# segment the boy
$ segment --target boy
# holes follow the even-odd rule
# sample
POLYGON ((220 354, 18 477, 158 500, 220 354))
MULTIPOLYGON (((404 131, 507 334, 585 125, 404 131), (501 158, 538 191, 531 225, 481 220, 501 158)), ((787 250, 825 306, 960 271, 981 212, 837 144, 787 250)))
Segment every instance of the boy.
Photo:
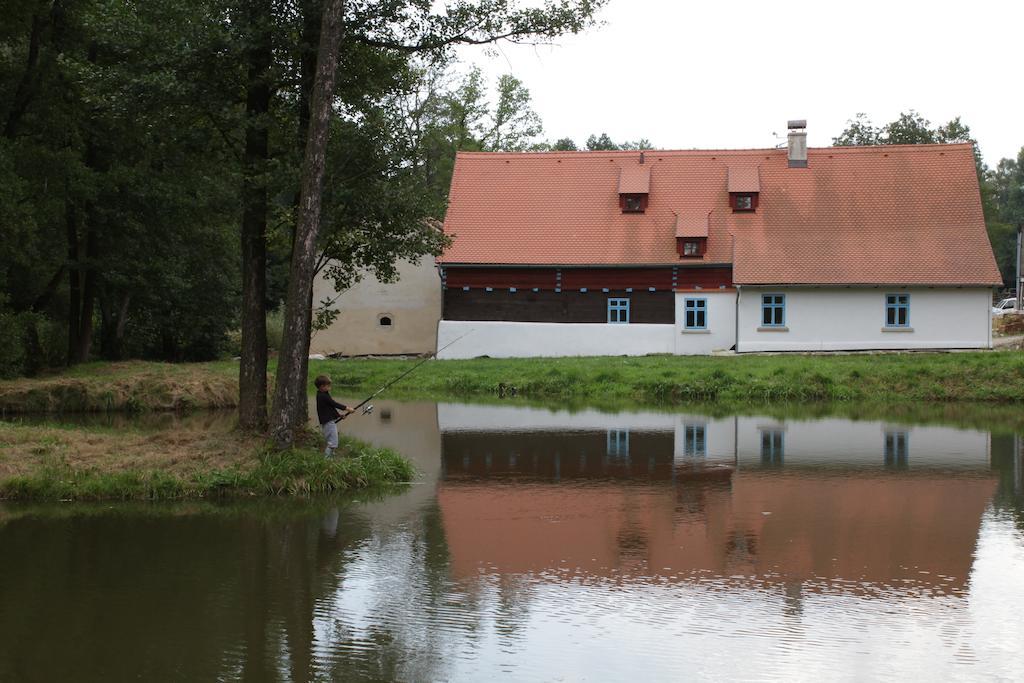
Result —
POLYGON ((326 441, 325 456, 329 458, 333 456, 333 452, 338 446, 338 437, 336 419, 342 416, 337 410, 343 410, 345 415, 351 414, 353 410, 344 405, 333 400, 329 393, 331 382, 330 378, 325 375, 319 375, 314 381, 317 391, 316 399, 318 419, 321 429, 326 441))

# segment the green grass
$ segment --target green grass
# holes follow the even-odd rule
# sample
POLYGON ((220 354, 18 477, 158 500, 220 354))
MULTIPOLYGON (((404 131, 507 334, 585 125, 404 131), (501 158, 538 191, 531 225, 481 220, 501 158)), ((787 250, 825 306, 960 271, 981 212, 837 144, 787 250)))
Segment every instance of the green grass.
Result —
MULTIPOLYGON (((517 397, 601 402, 618 401, 666 405, 710 401, 740 402, 959 401, 1015 403, 1024 401, 1024 354, 1017 352, 972 352, 964 353, 935 353, 697 357, 662 356, 537 359, 485 359, 429 362, 387 391, 390 397, 440 399, 448 398, 517 397)), ((310 362, 310 373, 331 375, 335 393, 367 394, 410 367, 416 361, 348 359, 310 362)))
POLYGON ((387 486, 411 481, 416 474, 411 463, 390 449, 375 448, 357 440, 344 437, 336 456, 329 459, 313 447, 299 447, 285 452, 265 448, 256 453, 254 466, 235 465, 221 468, 197 469, 187 476, 159 470, 134 470, 104 471, 95 467, 75 468, 60 460, 48 460, 30 474, 16 476, 0 481, 0 500, 159 500, 251 496, 299 496, 387 486))
POLYGON ((176 364, 138 361, 115 362, 94 362, 74 366, 59 373, 0 382, 0 413, 108 412, 185 411, 196 408, 230 408, 237 405, 238 381, 238 365, 229 361, 210 363, 176 364))
MULTIPOLYGON (((684 357, 676 356, 494 359, 430 361, 387 391, 387 397, 437 400, 524 397, 533 399, 590 402, 628 401, 648 405, 671 405, 699 401, 765 402, 910 401, 1017 403, 1024 401, 1024 353, 1017 351, 993 352, 852 354, 846 355, 769 355, 714 357, 684 357)), ((77 366, 59 375, 0 382, 0 413, 43 412, 135 412, 235 407, 237 403, 237 361, 177 365, 137 362, 93 363, 77 366)), ((332 376, 335 394, 368 394, 412 366, 417 360, 349 359, 310 362, 310 378, 322 373, 332 376)))

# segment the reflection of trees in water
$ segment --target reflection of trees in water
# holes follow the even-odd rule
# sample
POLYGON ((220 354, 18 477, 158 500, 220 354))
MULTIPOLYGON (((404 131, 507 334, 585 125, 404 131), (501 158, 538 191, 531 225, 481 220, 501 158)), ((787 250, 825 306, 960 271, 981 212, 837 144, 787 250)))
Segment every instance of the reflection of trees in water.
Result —
MULTIPOLYGON (((431 625, 453 618, 455 596, 448 580, 449 555, 440 512, 435 500, 403 524, 376 528, 367 545, 349 553, 346 571, 352 573, 358 565, 359 582, 364 584, 356 593, 366 601, 361 607, 361 616, 345 613, 340 596, 354 587, 341 585, 344 581, 333 581, 321 595, 314 620, 317 625, 330 624, 333 630, 329 641, 318 644, 324 652, 324 677, 330 680, 438 680, 444 678, 446 635, 431 625)), ((460 627, 469 635, 478 631, 480 607, 471 594, 462 596, 460 627)))
MULTIPOLYGON (((365 513, 353 506, 329 507, 306 501, 275 506, 225 506, 220 512, 176 515, 171 506, 154 513, 20 518, 0 526, 0 643, 0 680, 74 680, 84 672, 101 672, 106 679, 252 680, 384 680, 441 678, 439 634, 426 627, 446 601, 448 553, 437 505, 415 516, 399 531, 374 529, 365 513), (376 561, 366 623, 356 623, 338 607, 353 566, 368 557, 376 561), (400 612, 424 615, 416 624, 388 616, 400 612)), ((467 618, 468 631, 476 626, 467 618)))
POLYGON ((992 469, 998 473, 999 483, 994 502, 996 508, 1013 516, 1017 528, 1024 532, 1024 435, 1002 434, 991 434, 991 457, 992 469))

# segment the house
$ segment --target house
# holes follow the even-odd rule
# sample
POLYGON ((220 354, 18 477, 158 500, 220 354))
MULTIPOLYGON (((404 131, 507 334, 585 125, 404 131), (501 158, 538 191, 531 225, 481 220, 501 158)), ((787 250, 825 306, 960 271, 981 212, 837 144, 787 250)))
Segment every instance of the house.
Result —
POLYGON ((1001 282, 985 229, 971 144, 806 148, 805 122, 792 121, 786 149, 524 153, 460 153, 456 161, 444 230, 455 239, 440 261, 444 305, 437 338, 442 358, 591 355, 706 354, 717 352, 989 348, 991 344, 991 290, 1001 282))
POLYGON ((694 413, 555 411, 517 406, 437 404, 442 466, 437 495, 453 575, 574 573, 616 579, 657 569, 668 582, 686 582, 705 573, 738 577, 759 586, 807 581, 810 592, 815 579, 835 577, 860 590, 867 584, 884 589, 912 580, 943 594, 966 587, 982 521, 998 485, 989 433, 934 425, 910 425, 871 420, 783 420, 763 415, 717 416, 694 413), (735 467, 731 477, 709 477, 727 464, 735 467), (952 467, 962 476, 949 476, 952 467))
POLYGON ((432 257, 424 256, 417 265, 403 259, 397 263, 398 279, 393 283, 382 283, 369 272, 350 288, 339 294, 333 283, 321 272, 313 282, 313 310, 325 303, 339 314, 328 328, 313 333, 309 352, 316 354, 354 356, 365 355, 431 354, 435 349, 437 325, 441 314, 441 292, 438 286, 437 265, 432 257))

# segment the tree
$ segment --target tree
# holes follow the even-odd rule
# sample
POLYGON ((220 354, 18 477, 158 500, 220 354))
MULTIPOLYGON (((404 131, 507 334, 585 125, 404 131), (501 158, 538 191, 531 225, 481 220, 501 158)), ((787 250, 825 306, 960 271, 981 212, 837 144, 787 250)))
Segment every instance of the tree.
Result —
POLYGON ((930 122, 913 110, 901 114, 896 120, 885 125, 881 130, 879 138, 882 144, 929 144, 937 141, 936 131, 932 130, 930 122))
POLYGON ((539 116, 531 109, 531 97, 528 90, 519 79, 507 74, 499 78, 497 87, 498 98, 491 117, 490 126, 483 139, 485 148, 491 151, 522 151, 528 148, 532 140, 542 133, 542 125, 539 116))
POLYGON ((592 135, 589 136, 586 142, 586 149, 590 151, 618 150, 619 146, 611 140, 610 136, 603 132, 600 136, 592 135))
POLYGON ((1004 282, 1013 282, 1016 276, 1016 244, 1017 226, 1024 222, 1024 146, 1015 159, 1005 158, 999 161, 995 168, 989 171, 987 177, 991 200, 991 216, 986 213, 986 221, 989 226, 989 233, 1004 282))
POLYGON ((577 151, 577 147, 575 142, 571 138, 565 137, 566 138, 561 138, 552 143, 551 148, 552 151, 577 151))
POLYGON ((269 115, 275 87, 272 79, 273 39, 272 4, 270 0, 250 0, 241 13, 243 30, 247 35, 245 57, 247 67, 245 109, 245 143, 243 162, 241 237, 242 263, 241 313, 242 341, 239 370, 239 424, 242 429, 260 431, 267 427, 267 339, 266 316, 268 191, 267 164, 270 158, 269 135, 269 115))
POLYGON ((339 42, 341 37, 343 0, 326 0, 324 6, 317 66, 313 89, 307 142, 302 168, 298 223, 295 236, 285 311, 285 323, 278 368, 271 424, 274 440, 280 449, 292 444, 295 428, 293 407, 306 392, 306 373, 310 334, 310 317, 312 282, 315 272, 324 176, 339 42))
POLYGON ((848 120, 846 129, 838 136, 833 139, 833 146, 859 146, 880 144, 879 139, 880 131, 876 129, 864 113, 858 113, 854 119, 848 120))
POLYGON ((600 136, 594 135, 589 136, 586 142, 586 150, 595 151, 636 150, 636 151, 649 150, 653 148, 649 140, 642 138, 635 141, 628 141, 621 143, 615 143, 607 133, 602 133, 600 136))
MULTIPOLYGON (((340 54, 344 66, 341 86, 359 82, 360 76, 372 84, 379 83, 374 70, 359 71, 367 63, 376 66, 389 57, 402 64, 408 63, 408 56, 420 53, 445 53, 451 46, 461 43, 489 43, 500 39, 537 40, 580 30, 591 23, 593 13, 602 3, 598 0, 564 0, 547 5, 543 10, 523 9, 506 2, 462 2, 448 5, 445 14, 433 14, 428 3, 392 3, 347 6, 341 18, 344 29, 340 54), (365 62, 345 60, 352 54, 360 56, 365 62)), ((271 429, 277 447, 287 447, 305 420, 306 374, 311 312, 310 294, 315 270, 316 247, 320 238, 317 221, 312 219, 321 200, 309 154, 326 154, 326 150, 315 151, 312 125, 303 166, 303 192, 299 211, 300 218, 293 243, 288 295, 285 310, 286 327, 276 379, 275 398, 271 411, 271 429)), ((319 75, 336 66, 333 56, 331 65, 317 63, 318 85, 322 82, 319 75)), ((367 96, 365 84, 351 92, 364 91, 361 103, 377 99, 367 96)), ((323 100, 328 114, 333 100, 328 90, 323 100)), ((326 142, 328 129, 325 125, 318 139, 326 142)), ((343 121, 362 123, 359 119, 340 116, 343 121)), ((335 0, 329 0, 325 7, 325 28, 327 11, 335 0)), ((323 46, 318 59, 324 59, 325 53, 323 46)))
POLYGON ((0 253, 7 304, 24 322, 25 371, 43 364, 82 362, 97 353, 113 359, 130 350, 145 357, 174 358, 217 355, 226 330, 233 324, 237 293, 235 247, 225 239, 234 193, 223 154, 232 141, 221 136, 222 110, 209 106, 212 93, 227 93, 232 72, 217 62, 219 26, 209 2, 156 0, 136 5, 92 0, 73 3, 59 1, 23 3, 0 31, 0 118, 4 137, 0 149, 10 175, 3 183, 19 213, 0 229, 18 248, 0 253), (161 306, 190 289, 190 278, 207 277, 214 284, 223 273, 228 287, 207 293, 204 308, 190 309, 187 325, 170 328, 170 315, 148 315, 147 305, 161 306), (168 244, 204 246, 184 254, 166 254, 168 244))

